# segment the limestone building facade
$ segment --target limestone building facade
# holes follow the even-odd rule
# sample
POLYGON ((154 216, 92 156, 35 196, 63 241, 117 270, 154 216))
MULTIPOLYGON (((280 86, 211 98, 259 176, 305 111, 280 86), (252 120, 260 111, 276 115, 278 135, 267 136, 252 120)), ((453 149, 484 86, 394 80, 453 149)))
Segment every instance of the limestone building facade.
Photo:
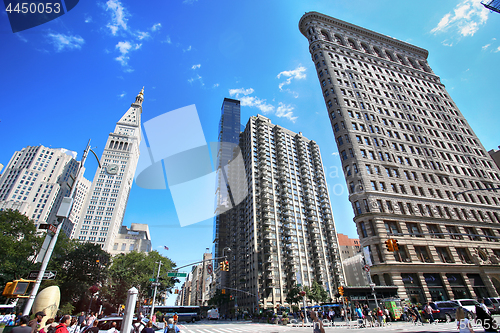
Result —
POLYGON ((315 66, 344 171, 350 199, 355 215, 354 220, 362 246, 369 246, 373 265, 371 272, 373 281, 378 285, 396 285, 401 298, 407 298, 414 302, 475 297, 497 296, 500 289, 500 192, 494 189, 500 186, 499 170, 427 61, 428 51, 413 45, 317 12, 308 12, 299 21, 299 29, 309 42, 309 50, 315 66), (390 238, 398 241, 400 251, 388 252, 384 243, 390 238))

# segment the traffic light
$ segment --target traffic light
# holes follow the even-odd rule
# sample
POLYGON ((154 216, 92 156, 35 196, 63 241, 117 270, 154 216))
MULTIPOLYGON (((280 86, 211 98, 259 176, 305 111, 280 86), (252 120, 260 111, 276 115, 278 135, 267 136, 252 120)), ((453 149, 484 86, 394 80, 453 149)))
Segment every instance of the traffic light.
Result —
POLYGON ((339 286, 341 287, 338 287, 338 291, 341 296, 345 295, 344 294, 344 290, 343 286, 339 286))
POLYGON ((399 248, 398 241, 394 239, 392 239, 392 243, 394 251, 399 251, 399 248))
POLYGON ((223 294, 227 293, 226 292, 225 289, 222 289, 221 292, 223 294))
POLYGON ((220 271, 224 271, 225 270, 224 267, 224 262, 221 261, 219 265, 219 267, 220 271))
POLYGON ((394 252, 393 240, 391 239, 389 239, 385 241, 386 247, 389 252, 394 252))
POLYGON ((15 280, 12 282, 8 282, 5 287, 3 292, 2 295, 8 298, 16 298, 21 297, 26 293, 29 286, 30 282, 36 282, 34 281, 20 279, 22 280, 15 280))
POLYGON ((175 289, 174 294, 179 294, 179 290, 177 289, 175 289))
POLYGON ((225 271, 229 271, 229 262, 226 260, 224 263, 224 269, 225 271))

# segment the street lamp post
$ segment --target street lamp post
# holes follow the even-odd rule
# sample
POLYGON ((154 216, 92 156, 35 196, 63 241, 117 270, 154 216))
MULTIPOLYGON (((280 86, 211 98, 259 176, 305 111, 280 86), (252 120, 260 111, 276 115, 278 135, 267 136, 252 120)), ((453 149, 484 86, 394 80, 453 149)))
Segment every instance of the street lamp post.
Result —
POLYGON ((155 306, 155 301, 157 290, 158 285, 160 284, 159 281, 160 270, 162 263, 161 261, 157 262, 155 262, 159 264, 157 275, 156 279, 154 283, 154 289, 152 303, 150 317, 151 320, 153 317, 155 306))

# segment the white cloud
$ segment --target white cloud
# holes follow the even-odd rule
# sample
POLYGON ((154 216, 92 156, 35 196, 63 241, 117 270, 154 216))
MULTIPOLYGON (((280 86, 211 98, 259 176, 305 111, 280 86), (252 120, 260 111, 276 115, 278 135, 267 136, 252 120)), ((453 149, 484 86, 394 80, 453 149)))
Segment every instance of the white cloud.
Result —
POLYGON ((290 71, 284 71, 280 72, 277 76, 278 79, 282 76, 287 77, 287 80, 279 84, 279 89, 282 90, 282 86, 289 85, 293 79, 305 79, 306 77, 306 73, 305 75, 306 68, 300 65, 295 69, 290 71))
POLYGON ((487 44, 483 46, 482 47, 483 50, 485 50, 489 48, 490 45, 491 47, 491 43, 487 44))
POLYGON ((198 73, 197 76, 194 78, 192 78, 188 79, 188 82, 192 84, 195 81, 199 81, 202 87, 203 86, 205 85, 202 78, 198 73))
POLYGON ((191 51, 192 48, 191 45, 186 49, 183 49, 183 52, 186 52, 191 51))
POLYGON ((15 34, 21 41, 22 41, 26 43, 27 41, 28 43, 28 40, 18 32, 15 34))
POLYGON ((167 36, 165 40, 160 43, 165 43, 172 44, 172 42, 170 36, 167 36))
POLYGON ((140 40, 149 38, 150 36, 149 32, 144 32, 138 31, 137 34, 137 39, 139 39, 140 40))
POLYGON ((281 102, 279 103, 277 108, 271 104, 267 103, 265 99, 263 99, 253 96, 248 96, 254 93, 254 88, 239 88, 237 89, 230 89, 229 92, 230 96, 239 99, 242 106, 254 107, 258 109, 265 114, 272 113, 276 111, 275 115, 278 117, 283 117, 288 119, 293 122, 298 118, 294 117, 292 112, 294 108, 281 102))
POLYGON ((85 23, 89 23, 92 22, 92 17, 90 16, 86 16, 84 20, 85 23))
POLYGON ((122 66, 128 66, 128 60, 131 58, 127 55, 130 51, 137 50, 143 45, 141 44, 137 44, 133 45, 128 41, 123 42, 121 41, 114 47, 117 48, 121 54, 121 55, 115 58, 118 62, 120 62, 122 66))
POLYGON ((220 86, 220 85, 221 84, 217 83, 213 85, 213 88, 216 88, 220 86))
POLYGON ((333 152, 332 154, 333 156, 337 156, 340 154, 337 152, 333 152))
POLYGON ((449 42, 448 40, 444 40, 443 42, 442 40, 442 45, 446 46, 451 47, 453 46, 453 42, 449 42))
POLYGON ((152 31, 156 31, 160 29, 161 27, 161 23, 157 23, 153 25, 151 29, 152 31))
POLYGON ((257 108, 265 114, 269 113, 275 110, 274 106, 267 103, 265 99, 260 99, 256 97, 252 96, 245 96, 240 98, 241 105, 244 106, 256 107, 257 108))
POLYGON ((253 93, 254 91, 254 89, 253 88, 243 89, 245 88, 242 88, 238 89, 230 89, 229 92, 230 96, 236 95, 234 96, 237 98, 239 98, 239 95, 248 95, 253 93))
POLYGON ((127 26, 128 16, 130 16, 125 8, 124 8, 119 0, 107 0, 105 7, 106 11, 110 10, 111 14, 111 21, 107 25, 113 35, 116 35, 119 29, 127 30, 127 26))
POLYGON ((480 26, 486 23, 489 11, 481 4, 481 0, 464 0, 456 6, 453 11, 443 16, 437 26, 431 30, 431 33, 437 34, 435 33, 445 32, 452 27, 457 29, 460 35, 464 37, 468 36, 472 36, 478 31, 480 26))
POLYGON ((195 65, 194 65, 190 68, 194 70, 201 67, 201 64, 197 64, 195 65))
POLYGON ((50 33, 46 36, 50 39, 50 43, 52 43, 56 49, 57 52, 64 51, 62 50, 69 49, 81 49, 81 47, 85 42, 83 38, 79 36, 73 36, 61 34, 50 33))
POLYGON ((117 95, 121 98, 123 98, 126 94, 126 92, 123 92, 119 95, 117 95))
POLYGON ((493 52, 497 53, 495 52, 500 52, 500 46, 493 52))
POLYGON ((284 103, 280 102, 276 111, 276 116, 280 117, 284 117, 288 119, 294 123, 297 118, 298 117, 294 117, 293 114, 294 107, 293 107, 290 105, 285 105, 284 103))

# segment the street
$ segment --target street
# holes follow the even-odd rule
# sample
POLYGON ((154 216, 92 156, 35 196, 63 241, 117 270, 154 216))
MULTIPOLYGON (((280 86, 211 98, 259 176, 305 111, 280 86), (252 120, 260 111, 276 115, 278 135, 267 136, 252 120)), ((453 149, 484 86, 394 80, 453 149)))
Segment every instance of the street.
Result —
MULTIPOLYGON (((183 323, 179 324, 180 332, 195 333, 255 333, 294 332, 301 333, 306 332, 310 333, 313 331, 312 327, 297 327, 267 324, 260 323, 244 322, 216 321, 204 321, 189 324, 183 323)), ((421 333, 444 332, 457 332, 456 323, 454 322, 449 323, 427 324, 416 326, 412 324, 403 322, 397 322, 384 327, 368 328, 327 327, 325 327, 325 332, 351 332, 356 331, 360 332, 364 331, 375 332, 416 332, 421 333)), ((477 333, 485 331, 480 326, 475 326, 474 329, 477 333)))

